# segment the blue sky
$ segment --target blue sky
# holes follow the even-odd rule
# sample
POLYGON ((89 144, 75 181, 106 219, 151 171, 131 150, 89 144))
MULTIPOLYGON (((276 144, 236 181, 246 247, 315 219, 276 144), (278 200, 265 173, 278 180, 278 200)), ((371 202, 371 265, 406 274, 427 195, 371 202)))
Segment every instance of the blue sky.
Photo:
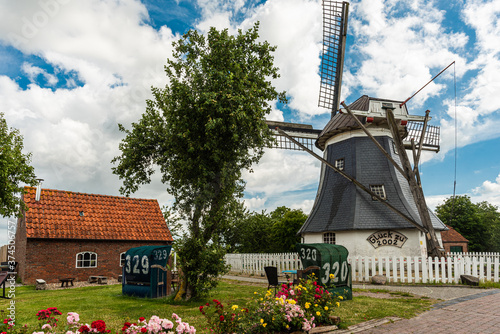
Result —
MULTIPOLYGON (((0 112, 4 113, 9 126, 17 128, 23 134, 26 152, 33 152, 33 165, 45 188, 112 195, 119 195, 120 180, 111 173, 111 159, 119 154, 118 143, 123 138, 117 127, 118 122, 126 125, 139 119, 145 108, 145 100, 151 97, 149 87, 166 85, 166 79, 162 69, 172 50, 171 44, 190 28, 205 32, 211 27, 246 30, 259 20, 261 38, 276 46, 275 63, 280 69, 281 77, 274 82, 278 89, 287 91, 290 101, 287 106, 275 105, 269 119, 312 124, 316 128, 322 128, 329 119, 329 111, 317 107, 322 30, 320 0, 217 1, 209 0, 136 1, 132 0, 34 0, 30 1, 0 1, 0 112)), ((451 62, 456 63, 408 103, 411 114, 423 115, 426 109, 431 110, 432 124, 441 127, 441 152, 424 155, 421 169, 423 186, 429 206, 433 208, 453 193, 456 139, 457 145, 457 194, 468 194, 475 202, 485 200, 500 206, 500 14, 500 1, 425 1, 368 0, 351 1, 342 96, 348 104, 362 95, 399 100, 405 100, 451 62), (454 77, 457 89, 455 105, 454 77)), ((272 210, 281 205, 302 209, 308 214, 314 200, 318 184, 320 164, 305 153, 269 149, 252 174, 244 173, 247 183, 245 202, 250 210, 272 210)), ((174 201, 156 176, 151 184, 142 188, 135 196, 142 198, 156 198, 162 206, 174 201)), ((0 230, 0 245, 7 234, 0 230)), ((1 218, 0 222, 6 226, 7 218, 1 218)))

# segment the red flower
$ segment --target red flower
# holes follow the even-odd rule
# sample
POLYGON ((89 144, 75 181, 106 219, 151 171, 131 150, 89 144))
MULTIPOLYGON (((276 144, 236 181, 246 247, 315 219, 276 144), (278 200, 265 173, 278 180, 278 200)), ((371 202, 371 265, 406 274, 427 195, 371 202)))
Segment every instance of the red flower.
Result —
POLYGON ((55 307, 51 307, 47 309, 48 311, 57 315, 62 315, 62 313, 55 307))
POLYGON ((315 299, 319 299, 322 297, 317 294, 315 294, 314 297, 315 299))
POLYGON ((145 320, 145 317, 140 317, 139 320, 141 322, 145 320))
POLYGON ((91 330, 90 329, 87 325, 84 325, 80 327, 78 331, 81 333, 87 333, 91 330))
POLYGON ((140 333, 146 333, 147 331, 148 330, 144 327, 143 328, 142 327, 140 331, 142 332, 140 333))
POLYGON ((222 314, 219 319, 220 319, 221 323, 222 322, 224 321, 224 317, 222 314))
POLYGON ((91 323, 91 328, 95 328, 98 332, 102 333, 106 331, 106 325, 104 321, 102 320, 97 320, 91 323))

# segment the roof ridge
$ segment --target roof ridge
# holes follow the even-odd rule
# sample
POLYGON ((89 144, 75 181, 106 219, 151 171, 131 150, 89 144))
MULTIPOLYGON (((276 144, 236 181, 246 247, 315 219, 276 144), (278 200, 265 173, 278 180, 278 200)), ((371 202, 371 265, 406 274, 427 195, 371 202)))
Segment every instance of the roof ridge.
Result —
MULTIPOLYGON (((55 189, 45 188, 40 189, 43 191, 51 191, 69 193, 83 195, 90 196, 88 195, 94 196, 107 197, 124 199, 137 200, 153 201, 157 201, 157 199, 151 198, 140 198, 124 196, 115 195, 111 195, 92 193, 88 193, 78 192, 66 190, 55 189)), ((23 188, 36 191, 36 187, 26 186, 23 188)))

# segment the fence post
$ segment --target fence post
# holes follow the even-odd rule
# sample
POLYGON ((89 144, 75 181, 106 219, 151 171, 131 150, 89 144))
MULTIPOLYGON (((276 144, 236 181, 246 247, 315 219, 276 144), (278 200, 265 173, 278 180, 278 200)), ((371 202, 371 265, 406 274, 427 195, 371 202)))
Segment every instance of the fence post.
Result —
POLYGON ((420 265, 420 259, 423 259, 420 257, 415 256, 414 259, 415 269, 414 267, 415 275, 415 283, 417 283, 421 282, 421 281, 420 272, 421 274, 420 265))
POLYGON ((428 258, 426 257, 422 257, 422 283, 427 283, 428 279, 428 271, 427 266, 428 258))
POLYGON ((447 257, 446 260, 447 272, 448 282, 451 283, 452 281, 452 261, 455 259, 447 257))
POLYGON ((493 267, 494 272, 493 274, 494 278, 494 282, 499 282, 499 278, 500 264, 500 259, 497 257, 495 257, 494 262, 494 269, 493 267))
POLYGON ((412 283, 412 262, 411 257, 407 256, 406 258, 407 270, 408 283, 412 283))

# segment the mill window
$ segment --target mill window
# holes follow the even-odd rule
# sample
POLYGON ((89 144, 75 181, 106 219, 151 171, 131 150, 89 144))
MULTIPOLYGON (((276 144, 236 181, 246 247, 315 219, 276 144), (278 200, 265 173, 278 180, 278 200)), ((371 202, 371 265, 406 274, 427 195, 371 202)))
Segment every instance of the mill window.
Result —
POLYGON ((335 167, 340 170, 344 170, 345 162, 344 158, 340 158, 342 159, 337 159, 335 162, 335 167))
MULTIPOLYGON (((387 199, 386 196, 384 185, 370 185, 370 190, 377 195, 383 199, 387 199)), ((373 200, 377 200, 376 197, 372 197, 373 200)))
POLYGON ((336 244, 335 233, 329 232, 328 233, 324 233, 323 238, 323 243, 330 244, 336 244))

